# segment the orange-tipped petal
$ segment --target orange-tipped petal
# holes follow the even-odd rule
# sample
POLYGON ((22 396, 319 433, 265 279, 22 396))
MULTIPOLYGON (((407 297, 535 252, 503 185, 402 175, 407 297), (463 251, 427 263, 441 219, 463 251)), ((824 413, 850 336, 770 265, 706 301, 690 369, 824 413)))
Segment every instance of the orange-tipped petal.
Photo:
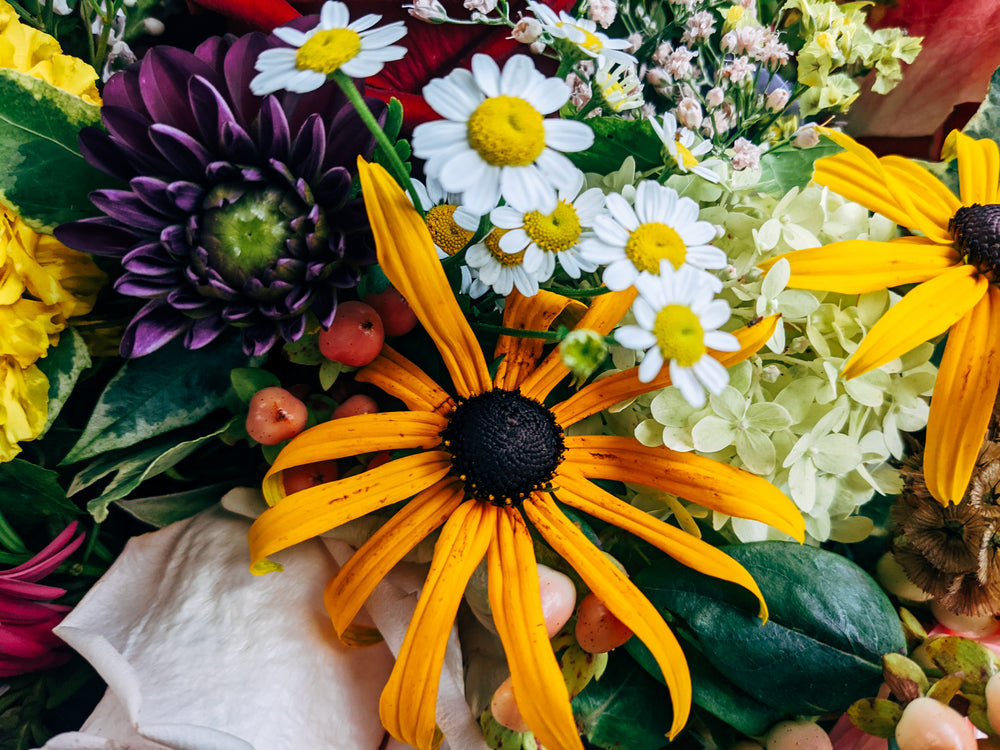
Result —
POLYGON ((585 477, 635 483, 662 490, 728 515, 760 521, 784 532, 800 541, 804 540, 804 522, 800 512, 792 501, 769 482, 742 469, 691 453, 676 452, 664 447, 647 447, 627 437, 587 435, 566 437, 566 451, 559 473, 576 473, 585 477))
POLYGON ((595 595, 650 649, 660 668, 670 693, 673 710, 672 725, 668 736, 671 740, 683 729, 689 717, 692 695, 690 674, 683 650, 657 610, 620 569, 589 541, 586 537, 558 508, 550 497, 541 493, 536 494, 523 507, 532 523, 550 546, 572 566, 595 595))
POLYGON ((446 521, 463 501, 464 487, 456 477, 438 482, 408 502, 367 540, 341 568, 324 589, 324 602, 333 625, 338 634, 343 634, 377 585, 399 561, 421 541, 446 521))
POLYGON ((380 714, 384 728, 395 738, 420 750, 434 750, 442 739, 435 720, 438 689, 448 638, 467 584, 473 572, 485 555, 495 531, 496 508, 489 504, 467 502, 459 506, 444 526, 436 545, 429 572, 392 672, 380 698, 380 714))
POLYGON ((760 264, 760 268, 766 272, 779 258, 787 259, 791 267, 791 276, 788 283, 789 288, 812 289, 850 294, 858 294, 876 291, 904 284, 919 283, 932 278, 961 262, 959 253, 952 246, 938 244, 921 237, 919 242, 879 242, 863 240, 851 240, 833 243, 822 247, 789 252, 760 264))
POLYGON ((358 166, 367 212, 375 238, 380 266, 393 285, 407 301, 433 340, 461 396, 475 395, 490 390, 491 383, 485 360, 476 337, 456 301, 436 253, 432 239, 423 221, 402 190, 387 171, 378 164, 369 164, 359 157, 358 166))
MULTIPOLYGON (((551 409, 560 426, 566 427, 619 402, 671 385, 669 368, 664 367, 652 381, 643 384, 638 378, 638 367, 632 367, 593 382, 551 409)), ((780 316, 774 315, 739 329, 733 333, 739 341, 741 347, 735 352, 718 352, 710 350, 711 355, 726 368, 744 360, 759 350, 772 337, 780 316)))
MULTIPOLYGON (((506 298, 503 322, 504 327, 522 330, 547 330, 555 319, 571 304, 585 311, 586 307, 581 303, 542 289, 533 297, 525 297, 515 290, 506 298)), ((498 368, 494 381, 498 388, 513 390, 534 368, 541 356, 545 340, 537 338, 501 335, 496 346, 495 358, 503 357, 498 368)))
MULTIPOLYGON (((586 313, 576 326, 574 330, 592 330, 605 336, 622 318, 631 306, 638 292, 633 288, 618 292, 609 292, 594 297, 586 313)), ((551 391, 570 371, 563 363, 558 349, 552 351, 520 385, 521 391, 525 396, 542 402, 551 391)))
POLYGON ((762 593, 750 573, 736 561, 713 546, 632 506, 585 479, 563 471, 556 478, 558 500, 639 537, 686 566, 705 574, 743 586, 757 597, 760 605, 760 616, 767 621, 767 606, 762 593))
POLYGON ((992 139, 974 139, 958 131, 951 131, 944 145, 943 152, 957 154, 958 163, 961 203, 967 207, 974 204, 987 205, 997 203, 998 189, 1000 182, 1000 150, 992 139))
POLYGON ((394 349, 385 345, 376 359, 368 365, 356 373, 354 380, 373 384, 391 396, 399 399, 412 411, 424 411, 442 414, 450 412, 454 407, 454 403, 449 394, 412 362, 394 349))
POLYGON ((884 314, 868 333, 845 364, 842 375, 846 379, 857 377, 906 353, 918 345, 943 333, 954 324, 986 294, 989 283, 972 265, 958 265, 914 288, 884 314))
POLYGON ((944 504, 959 502, 965 493, 991 417, 1000 379, 1000 289, 991 286, 988 293, 957 323, 952 327, 938 373, 931 404, 924 457, 924 474, 928 489, 935 498, 944 504))
POLYGON ((550 750, 579 750, 583 748, 570 706, 570 696, 547 635, 541 605, 538 575, 532 540, 520 513, 512 509, 502 509, 496 515, 496 536, 490 545, 488 557, 488 594, 495 625, 504 647, 511 673, 514 695, 523 718, 541 743, 550 750))
POLYGON ((264 560, 267 556, 305 540, 322 534, 343 524, 423 491, 444 477, 451 468, 450 454, 440 451, 428 451, 397 459, 381 466, 353 476, 320 485, 291 494, 260 515, 249 530, 249 541, 253 572, 263 572, 267 569, 264 560))

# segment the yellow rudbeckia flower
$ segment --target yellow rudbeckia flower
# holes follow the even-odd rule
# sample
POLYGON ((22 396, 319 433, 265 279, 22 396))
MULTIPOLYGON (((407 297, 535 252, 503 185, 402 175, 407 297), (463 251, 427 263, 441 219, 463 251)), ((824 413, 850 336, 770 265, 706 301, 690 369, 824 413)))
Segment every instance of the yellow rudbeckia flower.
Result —
MULTIPOLYGON (((965 493, 989 422, 1000 381, 1000 234, 1000 150, 992 139, 976 140, 954 130, 946 140, 944 154, 958 158, 960 196, 955 195, 927 169, 899 156, 878 157, 846 135, 825 128, 819 130, 847 151, 816 161, 814 181, 918 234, 883 242, 852 240, 784 254, 791 266, 790 287, 858 294, 906 284, 917 284, 873 326, 844 367, 843 377, 853 378, 889 362, 923 342, 950 330, 931 402, 923 467, 928 490, 943 504, 959 502, 965 493)), ((777 261, 777 257, 762 265, 766 270, 777 261)))
MULTIPOLYGON (((383 724, 400 741, 428 750, 441 740, 435 721, 438 684, 448 636, 469 578, 485 556, 487 561, 489 602, 512 674, 513 689, 524 718, 543 745, 551 750, 582 750, 567 691, 544 626, 530 525, 578 572, 589 588, 653 651, 673 698, 673 737, 688 721, 692 688, 683 650, 658 612, 626 576, 562 513, 559 502, 624 529, 701 572, 740 584, 759 598, 762 617, 767 609, 758 586, 742 566, 712 546, 637 509, 593 484, 592 479, 634 482, 679 495, 725 513, 768 523, 801 540, 805 524, 792 502, 769 483, 742 470, 691 454, 644 446, 631 438, 601 435, 565 436, 567 427, 618 402, 669 384, 667 370, 650 383, 640 383, 635 367, 590 384, 553 407, 544 405, 549 393, 570 373, 556 350, 545 355, 540 339, 501 336, 495 355, 504 359, 491 379, 482 350, 451 291, 424 222, 384 168, 359 163, 361 182, 383 272, 410 303, 440 352, 455 388, 454 397, 390 346, 356 376, 401 400, 410 410, 342 418, 304 431, 281 452, 264 481, 264 492, 272 506, 256 520, 248 535, 255 573, 274 568, 265 557, 399 501, 409 501, 352 556, 326 588, 325 601, 335 629, 342 636, 380 579, 420 541, 441 527, 426 583, 379 706, 383 724), (281 472, 298 465, 393 448, 412 452, 380 467, 283 497, 281 472)), ((507 298, 504 327, 545 330, 566 307, 578 304, 544 290, 530 298, 514 293, 507 298)), ((606 334, 629 308, 635 292, 625 291, 597 296, 576 327, 606 334)), ((770 337, 775 319, 739 331, 741 351, 715 354, 725 366, 746 358, 770 337)))

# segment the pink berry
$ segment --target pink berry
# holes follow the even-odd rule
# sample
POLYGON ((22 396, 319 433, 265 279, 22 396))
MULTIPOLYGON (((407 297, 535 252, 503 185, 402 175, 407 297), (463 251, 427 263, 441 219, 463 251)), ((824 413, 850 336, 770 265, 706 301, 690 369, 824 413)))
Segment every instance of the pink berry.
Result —
POLYGON ((409 332, 415 327, 418 321, 414 312, 403 296, 394 287, 389 287, 381 293, 365 295, 364 301, 373 307, 382 319, 384 330, 386 336, 399 336, 409 332))
POLYGON ((510 676, 496 690, 491 701, 491 711, 495 720, 503 726, 515 732, 522 733, 531 731, 522 716, 514 696, 510 676))
POLYGON ((372 397, 362 394, 357 394, 348 398, 339 405, 332 413, 332 419, 336 419, 364 414, 377 413, 379 410, 377 402, 372 397))
POLYGON ((251 399, 246 422, 246 430, 250 437, 259 443, 266 445, 274 445, 293 437, 304 429, 308 415, 306 405, 283 388, 274 386, 259 390, 251 399))
POLYGON ((382 320, 376 311, 368 304, 358 301, 350 301, 339 304, 335 317, 329 329, 321 332, 318 339, 319 349, 325 358, 349 366, 365 366, 377 357, 384 343, 384 330, 382 320))
POLYGON ((391 459, 391 452, 387 450, 383 450, 375 453, 368 462, 367 469, 373 469, 388 463, 391 459))
POLYGON ((568 621, 572 614, 576 603, 576 591, 572 580, 564 574, 541 564, 537 564, 542 609, 548 635, 551 639, 568 621))
POLYGON ((906 706, 895 730, 895 738, 900 750, 976 750, 977 746, 973 726, 966 718, 950 707, 930 697, 917 697, 906 706))
POLYGON ((338 476, 338 466, 336 460, 327 460, 290 468, 282 472, 282 480, 286 494, 290 494, 322 484, 336 480, 338 476))
POLYGON ((832 743, 827 732, 814 722, 808 721, 793 721, 789 720, 780 722, 772 727, 765 739, 765 746, 767 750, 832 750, 832 743))
POLYGON ((624 644, 634 633, 614 615, 600 599, 591 593, 583 598, 578 608, 575 635, 578 643, 584 651, 595 654, 604 653, 624 644))

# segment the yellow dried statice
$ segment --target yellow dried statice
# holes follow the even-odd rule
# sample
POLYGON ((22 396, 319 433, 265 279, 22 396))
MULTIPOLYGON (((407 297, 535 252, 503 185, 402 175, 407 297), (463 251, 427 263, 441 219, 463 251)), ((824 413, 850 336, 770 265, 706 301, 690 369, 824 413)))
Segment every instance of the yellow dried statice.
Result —
MULTIPOLYGON (((36 364, 58 340, 59 334, 67 326, 69 318, 90 312, 105 277, 88 255, 67 248, 52 237, 37 234, 13 213, 0 207, 0 462, 10 460, 20 452, 19 443, 37 437, 45 425, 47 415, 48 381, 36 364)), ((0 66, 32 75, 92 103, 99 104, 100 98, 95 85, 97 72, 80 60, 63 54, 56 39, 20 23, 12 7, 0 0, 0 66)))

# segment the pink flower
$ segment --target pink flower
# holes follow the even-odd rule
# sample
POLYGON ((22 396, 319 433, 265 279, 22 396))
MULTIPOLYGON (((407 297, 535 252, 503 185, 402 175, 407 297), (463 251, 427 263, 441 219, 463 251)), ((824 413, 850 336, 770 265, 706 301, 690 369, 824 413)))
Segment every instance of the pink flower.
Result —
POLYGON ((737 138, 733 145, 732 168, 738 171, 759 166, 761 153, 760 148, 748 140, 743 138, 737 138))
POLYGON ((52 628, 61 621, 71 607, 50 602, 66 593, 64 589, 37 583, 49 575, 80 546, 84 538, 82 534, 73 539, 78 523, 73 522, 36 556, 19 566, 0 572, 0 677, 14 676, 54 666, 65 661, 69 656, 59 649, 63 642, 52 633, 52 628))
POLYGON ((588 10, 588 17, 592 20, 599 24, 602 28, 607 29, 615 19, 617 12, 617 4, 616 0, 591 0, 588 10))

